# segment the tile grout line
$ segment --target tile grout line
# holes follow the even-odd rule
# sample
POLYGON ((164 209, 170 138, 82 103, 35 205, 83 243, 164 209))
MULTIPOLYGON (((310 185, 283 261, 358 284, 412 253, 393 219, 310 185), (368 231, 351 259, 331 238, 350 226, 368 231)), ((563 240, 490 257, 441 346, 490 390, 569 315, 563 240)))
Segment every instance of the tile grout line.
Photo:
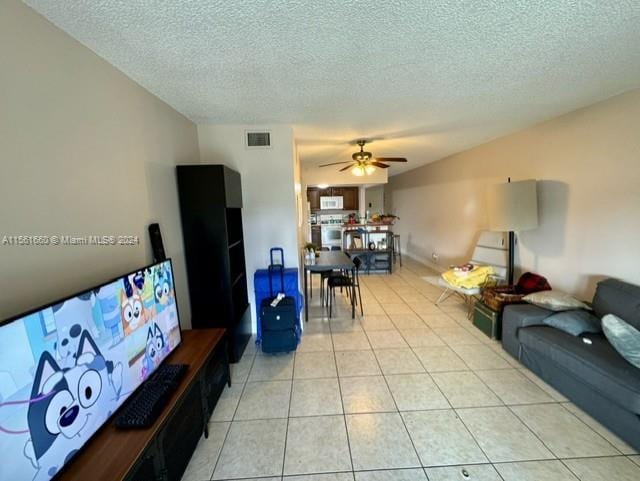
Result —
MULTIPOLYGON (((506 404, 497 394, 497 393, 478 376, 474 376, 479 379, 482 384, 491 392, 502 402, 503 402, 503 406, 485 407, 478 407, 456 408, 456 415, 457 413, 457 409, 492 409, 496 407, 503 407, 509 410, 515 417, 544 447, 554 458, 556 461, 558 458, 554 452, 541 440, 531 428, 518 417, 516 413, 511 410, 509 405, 506 404)), ((460 416, 459 418, 465 427, 470 433, 474 440, 478 443, 475 437, 464 421, 460 416)), ((496 464, 488 457, 485 452, 485 455, 492 464, 496 464)), ((525 461, 512 461, 515 462, 527 462, 525 461)))
MULTIPOLYGON (((476 444, 488 462, 501 479, 504 479, 497 469, 495 469, 491 460, 476 438, 464 422, 457 413, 456 409, 452 406, 450 401, 446 395, 442 391, 436 380, 432 377, 430 373, 412 348, 412 352, 416 356, 427 372, 436 387, 447 402, 451 406, 454 413, 476 444)), ((434 334, 444 342, 448 348, 452 350, 456 356, 460 359, 463 364, 469 368, 469 372, 472 372, 475 377, 480 380, 480 382, 486 385, 483 380, 476 375, 471 368, 446 341, 439 336, 434 330, 434 334)), ((486 386, 496 397, 499 401, 503 402, 501 398, 487 386, 486 386)), ((449 317, 455 321, 450 315, 449 317)), ((425 475, 427 475, 425 468, 425 475)), ((410 433, 409 435, 411 439, 410 433)), ((403 422, 404 424, 404 417, 403 422)))
POLYGON ((396 409, 396 411, 401 421, 407 435, 411 443, 418 462, 423 469, 426 477, 426 471, 424 469, 423 463, 419 453, 416 447, 413 439, 408 428, 407 429, 406 423, 399 409, 396 401, 394 397, 391 389, 385 376, 378 358, 374 352, 374 357, 382 374, 383 379, 396 409))
MULTIPOLYGON (((479 376, 474 374, 486 388, 490 390, 496 397, 502 401, 504 405, 520 423, 526 427, 533 435, 554 457, 557 461, 561 459, 535 432, 512 408, 514 406, 524 405, 522 404, 514 405, 505 403, 499 395, 479 376)), ((607 440, 568 410, 565 410, 572 415, 589 430, 599 436, 616 451, 621 452, 607 440)), ((548 403, 534 403, 524 404, 529 406, 534 405, 545 405, 556 404, 561 405, 561 402, 550 402, 548 403)), ((567 408, 562 407, 563 409, 567 408)))
POLYGON ((295 370, 296 358, 296 352, 294 352, 293 357, 294 357, 291 375, 291 380, 289 398, 289 403, 287 413, 285 431, 285 437, 283 449, 282 459, 281 478, 284 477, 284 473, 286 462, 288 435, 289 423, 291 411, 293 388, 295 370))
POLYGON ((586 428, 594 433, 602 439, 608 444, 616 451, 622 455, 626 455, 620 450, 601 434, 590 426, 584 421, 581 419, 574 413, 568 409, 563 405, 565 403, 556 403, 564 410, 570 414, 576 420, 583 424, 586 428))
POLYGON ((343 421, 346 435, 347 439, 347 444, 351 466, 353 479, 355 480, 355 469, 354 465, 348 426, 346 413, 340 380, 340 376, 335 348, 333 341, 333 333, 330 321, 329 327, 331 338, 332 351, 336 368, 337 381, 342 411, 343 421))
POLYGON ((219 451, 216 458, 210 479, 211 481, 214 476, 219 462, 230 432, 233 426, 234 419, 241 401, 247 383, 251 372, 255 363, 257 353, 253 353, 253 358, 251 362, 251 366, 247 374, 247 379, 243 382, 242 389, 232 416, 231 417, 231 421, 229 421, 229 426, 227 430, 219 451))
MULTIPOLYGON (((333 335, 332 323, 330 320, 329 325, 329 334, 331 339, 331 343, 334 362, 336 365, 336 376, 313 378, 305 378, 305 380, 333 379, 337 379, 347 438, 347 442, 350 456, 352 469, 351 474, 355 480, 355 469, 353 463, 353 457, 350 444, 349 433, 346 423, 347 414, 344 407, 344 400, 342 394, 341 383, 341 379, 347 379, 355 377, 369 377, 382 376, 389 392, 394 402, 395 411, 384 411, 387 413, 395 413, 399 414, 417 456, 420 458, 412 438, 407 428, 402 415, 403 411, 399 409, 388 382, 388 378, 392 374, 386 374, 382 371, 379 359, 375 349, 370 345, 369 349, 356 350, 336 351, 333 341, 333 335), (366 352, 372 352, 381 373, 374 375, 344 376, 339 373, 337 369, 337 352, 366 352)), ((599 436, 619 454, 615 455, 606 455, 572 458, 559 458, 533 431, 515 412, 512 407, 522 406, 539 405, 558 404, 562 405, 563 401, 560 401, 550 396, 553 401, 545 402, 540 402, 512 404, 506 404, 502 399, 475 371, 482 371, 505 370, 512 369, 519 372, 527 367, 523 366, 518 367, 511 365, 507 368, 501 369, 471 369, 464 360, 460 359, 468 369, 460 371, 441 371, 444 372, 471 372, 491 392, 504 404, 491 407, 506 407, 534 436, 554 457, 555 459, 495 462, 491 462, 477 442, 472 433, 469 433, 476 443, 487 459, 487 463, 470 463, 474 464, 491 465, 501 479, 504 479, 500 473, 495 469, 495 465, 515 463, 554 461, 559 461, 573 476, 577 476, 568 466, 564 461, 568 459, 582 459, 601 458, 624 457, 628 459, 633 463, 629 455, 623 453, 605 437, 583 421, 579 417, 564 406, 561 407, 586 426, 590 431, 595 432, 599 436)), ((214 472, 227 439, 233 423, 242 421, 236 421, 235 418, 242 396, 249 381, 250 373, 243 383, 242 391, 234 412, 232 420, 225 436, 222 447, 218 455, 214 472)), ((288 426, 291 415, 291 409, 293 385, 295 381, 295 357, 294 359, 294 368, 292 373, 290 397, 289 402, 289 408, 287 416, 287 430, 285 436, 285 452, 283 458, 283 471, 281 476, 283 480, 290 477, 284 474, 284 466, 286 455, 286 437, 288 433, 288 426)), ((443 393, 430 372, 426 368, 416 353, 414 346, 408 345, 413 355, 417 357, 425 372, 433 382, 435 386, 447 402, 450 407, 451 405, 449 400, 443 393)), ((406 343, 406 337, 393 321, 388 314, 384 314, 396 328, 387 330, 396 330, 406 343)), ((447 312, 441 311, 459 325, 460 328, 464 329, 471 334, 469 330, 452 316, 447 312)), ((495 354, 504 359, 500 354, 493 349, 488 343, 470 344, 471 345, 481 345, 489 349, 495 354)), ((486 406, 481 406, 473 407, 472 406, 465 408, 450 408, 455 412, 461 410, 479 408, 479 409, 486 408, 486 406)), ((444 408, 439 409, 431 409, 409 410, 405 412, 412 412, 444 410, 444 408)), ((444 341, 446 347, 450 349, 459 357, 453 346, 458 344, 452 345, 444 341)), ((370 343, 367 329, 359 329, 360 332, 364 331, 365 336, 370 343)), ((252 370, 257 358, 256 354, 254 354, 250 371, 252 370)), ((409 469, 411 468, 387 468, 381 470, 409 469)), ((395 291, 394 287, 388 284, 384 287, 395 291)), ((543 389, 526 376, 526 378, 540 389, 543 389)), ((426 471, 427 467, 421 467, 422 470, 428 478, 426 471)), ((457 466, 464 466, 462 465, 445 465, 436 467, 457 466)), ((470 431, 466 425, 461 419, 461 421, 467 431, 470 431)), ((253 381, 256 382, 269 382, 269 380, 253 381)), ((401 302, 410 306, 403 298, 401 302)), ((411 374, 398 373, 398 376, 411 374)), ((410 283, 406 283, 413 288, 415 287, 410 283)), ((378 351, 387 350, 387 348, 383 348, 378 351)), ((335 473, 340 473, 344 471, 335 471, 335 473)), ((432 329, 431 327, 425 324, 427 328, 432 329)), ((311 352, 324 352, 322 351, 308 351, 311 352)), ((379 471, 377 470, 363 470, 366 471, 379 471)), ((343 331, 346 332, 356 332, 354 331, 343 331)), ((260 479, 258 478, 247 478, 250 479, 260 479)), ((429 302, 433 301, 427 298, 429 302)), ((408 349, 406 347, 399 349, 408 349)), ((543 390, 547 395, 549 394, 543 390)))
MULTIPOLYGON (((563 403, 547 403, 544 405, 556 404, 560 406, 576 418, 577 421, 585 426, 589 430, 601 438, 615 450, 621 454, 613 455, 582 456, 571 458, 562 458, 555 453, 532 428, 528 425, 526 421, 515 412, 509 404, 505 406, 525 427, 531 431, 533 435, 537 438, 548 451, 552 453, 556 460, 567 459, 584 459, 600 457, 606 457, 625 456, 603 437, 585 423, 563 407, 560 405, 563 403)), ((531 404, 535 406, 540 404, 531 404)))

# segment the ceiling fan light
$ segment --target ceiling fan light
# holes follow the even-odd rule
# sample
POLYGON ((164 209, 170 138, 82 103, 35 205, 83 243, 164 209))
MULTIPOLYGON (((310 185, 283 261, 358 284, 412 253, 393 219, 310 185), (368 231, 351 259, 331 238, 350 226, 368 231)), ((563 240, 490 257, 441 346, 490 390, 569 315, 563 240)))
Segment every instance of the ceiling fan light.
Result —
POLYGON ((364 168, 366 175, 371 175, 376 171, 376 167, 372 165, 369 164, 364 167, 364 168))
POLYGON ((359 177, 365 175, 365 168, 360 165, 358 165, 354 167, 353 168, 351 171, 352 174, 359 177))

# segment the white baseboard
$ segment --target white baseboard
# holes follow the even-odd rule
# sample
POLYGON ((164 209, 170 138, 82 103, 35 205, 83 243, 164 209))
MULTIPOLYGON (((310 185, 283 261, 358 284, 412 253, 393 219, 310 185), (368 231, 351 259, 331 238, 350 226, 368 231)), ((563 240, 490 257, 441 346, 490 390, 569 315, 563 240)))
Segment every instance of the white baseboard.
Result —
POLYGON ((409 257, 413 260, 422 264, 429 268, 441 273, 447 270, 441 266, 434 263, 426 258, 423 257, 410 252, 405 252, 402 253, 407 257, 409 257))

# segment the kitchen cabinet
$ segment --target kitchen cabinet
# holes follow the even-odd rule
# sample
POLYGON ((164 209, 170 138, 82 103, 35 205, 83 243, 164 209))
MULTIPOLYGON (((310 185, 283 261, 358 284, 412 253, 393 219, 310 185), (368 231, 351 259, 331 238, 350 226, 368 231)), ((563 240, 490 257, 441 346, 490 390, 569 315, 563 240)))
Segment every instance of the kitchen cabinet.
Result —
POLYGON ((359 191, 358 187, 348 187, 342 189, 343 205, 343 210, 357 211, 359 207, 359 191))
POLYGON ((310 204, 310 210, 313 212, 320 210, 320 197, 338 196, 343 197, 343 210, 353 211, 357 211, 359 207, 359 187, 329 187, 324 189, 320 189, 315 187, 309 187, 307 190, 307 199, 310 204))
POLYGON ((320 190, 316 188, 307 188, 307 199, 310 204, 310 208, 312 212, 315 211, 320 210, 320 190))
POLYGON ((322 228, 318 225, 319 226, 312 226, 311 229, 311 242, 318 247, 318 248, 322 246, 321 229, 322 228))

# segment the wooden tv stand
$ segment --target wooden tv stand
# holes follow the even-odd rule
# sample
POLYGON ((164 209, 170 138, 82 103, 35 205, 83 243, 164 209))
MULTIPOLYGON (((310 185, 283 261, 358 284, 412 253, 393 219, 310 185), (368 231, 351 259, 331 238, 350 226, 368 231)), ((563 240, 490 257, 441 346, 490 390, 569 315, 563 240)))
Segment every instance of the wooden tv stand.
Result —
POLYGON ((117 429, 112 419, 96 433, 74 460, 60 472, 60 480, 125 481, 179 481, 203 432, 207 434, 207 423, 225 384, 230 384, 230 374, 227 351, 227 338, 225 329, 182 330, 182 345, 173 352, 165 362, 189 364, 188 371, 153 426, 145 429, 127 430, 117 429))

